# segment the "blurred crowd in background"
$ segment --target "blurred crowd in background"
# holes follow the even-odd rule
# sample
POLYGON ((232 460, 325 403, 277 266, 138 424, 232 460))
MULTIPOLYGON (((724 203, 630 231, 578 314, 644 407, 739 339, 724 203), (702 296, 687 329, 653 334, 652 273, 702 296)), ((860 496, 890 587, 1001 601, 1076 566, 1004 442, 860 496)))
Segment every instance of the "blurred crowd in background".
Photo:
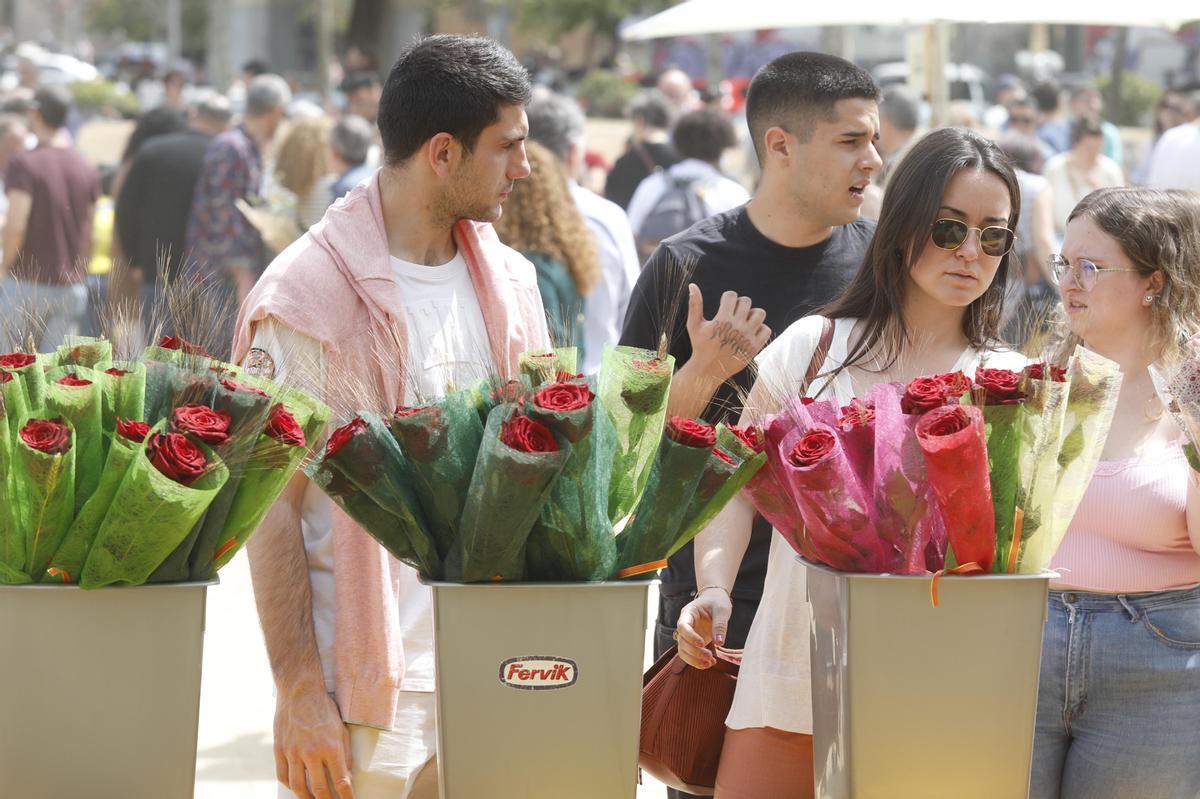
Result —
MULTIPOLYGON (((325 98, 261 60, 248 60, 228 86, 210 86, 187 64, 124 70, 130 100, 119 115, 111 102, 96 103, 89 93, 97 69, 85 60, 27 43, 9 46, 0 85, 0 219, 4 262, 0 268, 0 348, 6 351, 30 343, 44 352, 72 332, 110 335, 136 347, 147 335, 145 320, 175 281, 208 281, 212 301, 229 319, 272 257, 320 222, 328 208, 381 165, 376 117, 386 71, 356 48, 348 48, 335 66, 336 89, 325 98)), ((538 89, 528 109, 533 177, 517 184, 496 227, 500 236, 535 263, 553 332, 560 342, 581 346, 585 371, 597 369, 603 346, 618 341, 629 296, 644 260, 659 242, 708 216, 746 203, 756 183, 756 164, 735 81, 703 82, 672 63, 628 79, 622 119, 596 118, 600 104, 584 90, 588 75, 573 81, 552 62, 531 61, 538 89)), ((952 101, 944 122, 993 135, 1019 168, 1023 204, 1017 248, 1026 278, 1012 289, 1008 332, 1016 345, 1057 300, 1045 263, 1058 247, 1069 211, 1086 193, 1104 186, 1135 184, 1200 190, 1200 82, 1159 87, 1143 126, 1117 125, 1106 114, 1104 95, 1094 79, 1035 80, 1005 73, 992 83, 990 97, 952 101)), ((929 126, 930 107, 921 95, 877 69, 883 93, 878 150, 885 164, 868 191, 865 215, 877 214, 890 171, 929 126)), ((762 61, 778 54, 764 39, 762 61)))

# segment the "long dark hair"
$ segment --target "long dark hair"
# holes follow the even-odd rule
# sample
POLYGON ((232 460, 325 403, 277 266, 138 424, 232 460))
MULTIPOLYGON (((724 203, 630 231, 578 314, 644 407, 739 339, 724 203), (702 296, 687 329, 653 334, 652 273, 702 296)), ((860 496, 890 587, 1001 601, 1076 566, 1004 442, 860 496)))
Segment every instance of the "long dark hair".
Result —
MULTIPOLYGON (((901 160, 890 177, 874 237, 863 262, 847 289, 819 313, 830 318, 855 318, 865 323, 862 335, 849 352, 842 368, 856 364, 872 353, 883 360, 884 369, 894 364, 904 346, 913 340, 902 317, 909 272, 923 249, 951 178, 964 169, 983 169, 1000 177, 1008 187, 1012 206, 1007 227, 1015 231, 1019 219, 1020 191, 1012 164, 996 144, 971 130, 957 128, 936 129, 919 140, 901 160)), ((1001 260, 992 283, 983 295, 968 305, 962 321, 962 330, 971 346, 977 348, 996 343, 1012 253, 1011 249, 1001 260)))

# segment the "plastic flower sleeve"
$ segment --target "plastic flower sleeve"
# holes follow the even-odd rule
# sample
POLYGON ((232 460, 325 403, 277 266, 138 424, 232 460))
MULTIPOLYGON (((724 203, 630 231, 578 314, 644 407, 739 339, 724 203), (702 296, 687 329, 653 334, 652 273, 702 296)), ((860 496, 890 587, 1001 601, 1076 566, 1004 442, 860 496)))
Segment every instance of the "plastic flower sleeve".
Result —
POLYGON ((984 571, 991 570, 997 549, 995 519, 989 475, 989 455, 985 438, 985 412, 976 407, 957 405, 938 408, 924 413, 916 427, 917 439, 924 454, 932 493, 941 512, 953 551, 960 564, 976 563, 984 571))
POLYGON ((45 370, 36 358, 27 365, 18 367, 0 367, 11 373, 18 380, 24 393, 24 412, 22 420, 26 414, 31 417, 41 415, 44 408, 46 384, 45 370))
POLYGON ((905 388, 897 384, 876 384, 872 393, 875 410, 874 479, 872 515, 879 539, 887 546, 884 563, 877 571, 904 574, 919 574, 931 567, 941 568, 944 564, 947 535, 946 528, 932 498, 925 462, 915 431, 921 415, 904 413, 900 406, 905 388), (931 558, 928 551, 932 546, 934 553, 931 558))
POLYGON ((338 440, 339 432, 352 430, 331 455, 329 446, 314 473, 333 472, 330 476, 321 478, 318 485, 331 487, 342 498, 346 511, 399 560, 409 564, 428 579, 441 579, 443 564, 416 495, 411 469, 398 444, 385 423, 377 414, 362 413, 350 424, 333 433, 331 442, 338 440))
POLYGON ((75 474, 74 511, 78 511, 95 490, 99 482, 104 461, 104 445, 102 415, 102 390, 100 377, 93 371, 83 367, 68 366, 51 369, 46 375, 46 416, 60 416, 70 423, 75 433, 75 474), (64 385, 58 380, 75 378, 88 385, 64 385))
POLYGON ((448 556, 457 535, 461 516, 483 435, 483 428, 471 391, 460 391, 448 395, 432 405, 406 413, 398 412, 390 422, 390 428, 405 455, 414 477, 413 486, 441 558, 448 556))
MULTIPOLYGON (((1017 499, 1019 492, 1019 458, 1024 421, 1024 409, 1022 405, 984 405, 982 409, 986 442, 986 452, 991 483, 991 495, 993 503, 995 550, 993 557, 987 565, 973 557, 968 558, 955 547, 954 552, 959 563, 978 562, 993 571, 1002 572, 1006 571, 1015 531, 1018 539, 1022 533, 1014 528, 1017 522, 1017 499)), ((946 524, 953 543, 954 531, 948 519, 946 524)))
POLYGON ((102 408, 101 419, 104 431, 110 438, 114 431, 116 418, 141 421, 145 420, 146 367, 142 362, 114 362, 108 369, 96 372, 101 383, 102 399, 102 408))
POLYGON ((691 502, 711 454, 711 446, 699 447, 677 442, 663 432, 657 454, 651 466, 645 488, 630 524, 617 536, 618 556, 618 577, 633 576, 662 568, 667 554, 679 537, 691 502))
POLYGON ((521 452, 501 441, 502 426, 517 413, 517 406, 506 403, 495 407, 489 415, 464 508, 458 539, 447 560, 446 571, 448 579, 471 583, 497 579, 518 580, 525 576, 525 545, 534 524, 550 496, 551 486, 562 472, 570 453, 570 446, 559 442, 559 451, 521 452))
POLYGON ((1122 381, 1120 369, 1116 363, 1082 347, 1077 347, 1068 368, 1067 378, 1070 385, 1058 459, 1058 473, 1048 525, 1044 520, 1037 535, 1026 538, 1019 558, 1018 571, 1022 573, 1038 573, 1048 567, 1085 492, 1099 460, 1112 420, 1122 381))
MULTIPOLYGON (((30 577, 23 572, 25 560, 25 545, 23 533, 18 525, 20 515, 13 486, 12 452, 12 436, 6 415, 6 405, 0 400, 0 491, 6 499, 0 508, 0 584, 20 584, 30 582, 30 577)), ((16 385, 16 395, 24 397, 15 379, 4 385, 16 385)))
POLYGON ((67 583, 78 582, 83 567, 100 527, 108 513, 130 466, 143 449, 143 444, 116 435, 112 442, 100 481, 94 493, 90 496, 76 516, 51 561, 47 579, 51 581, 60 580, 67 583))
POLYGON ((813 546, 823 562, 840 571, 863 572, 880 572, 885 570, 885 554, 872 526, 869 511, 869 494, 858 481, 833 428, 818 423, 806 429, 795 427, 786 434, 780 443, 777 455, 813 546), (811 454, 801 463, 796 458, 811 447, 811 454))
POLYGON ((545 383, 555 382, 562 374, 575 375, 577 367, 577 347, 568 347, 549 350, 538 350, 521 353, 518 357, 518 365, 520 373, 529 379, 531 386, 537 387, 545 383))
POLYGON ((1014 536, 1008 552, 998 551, 998 557, 1003 558, 1004 572, 1015 572, 1018 568, 1020 554, 1027 540, 1041 535, 1042 528, 1051 524, 1059 470, 1058 460, 1070 386, 1067 382, 1027 377, 1024 384, 1026 395, 1024 407, 1019 458, 1019 487, 1016 499, 1018 522, 1014 529, 1014 536))
POLYGON ((147 450, 155 434, 165 431, 165 422, 158 424, 137 451, 114 497, 109 511, 101 524, 81 572, 80 586, 87 589, 116 584, 141 585, 192 530, 228 478, 228 470, 208 447, 199 445, 207 463, 205 473, 189 486, 168 477, 152 464, 147 450))
POLYGON ((667 552, 667 557, 671 556, 699 534, 762 467, 766 460, 766 454, 752 453, 747 457, 740 448, 732 446, 728 439, 722 439, 722 431, 727 431, 724 425, 718 425, 718 449, 730 460, 725 460, 714 450, 706 463, 695 492, 684 515, 683 525, 680 533, 667 552), (726 445, 722 447, 722 440, 726 440, 726 445))
POLYGON ((144 401, 144 420, 154 425, 169 415, 170 409, 171 386, 179 367, 177 363, 170 361, 146 359, 143 363, 145 370, 144 401))
POLYGON ((0 401, 3 405, 0 410, 9 429, 10 441, 14 440, 23 421, 31 415, 27 402, 27 398, 22 381, 16 374, 4 369, 4 375, 0 375, 0 401), (5 375, 9 376, 7 380, 3 379, 5 375))
POLYGON ((608 501, 612 458, 616 443, 616 434, 609 417, 597 399, 592 399, 586 407, 567 411, 548 411, 534 404, 529 408, 529 416, 545 424, 556 434, 570 443, 571 451, 561 475, 552 486, 550 497, 528 537, 526 559, 529 579, 547 581, 590 581, 606 579, 613 571, 617 555, 616 541, 608 515, 608 501))
POLYGON ((12 456, 13 488, 21 515, 18 521, 19 535, 24 543, 24 572, 35 582, 40 581, 51 559, 67 532, 74 514, 75 468, 75 435, 72 429, 67 450, 58 454, 51 454, 33 449, 19 436, 13 441, 12 456))
POLYGON ((769 417, 762 432, 764 452, 768 455, 765 464, 749 481, 746 486, 747 495, 755 508, 789 544, 795 551, 812 562, 822 562, 810 539, 786 478, 779 452, 782 440, 793 423, 785 413, 769 417))
POLYGON ((615 524, 626 517, 638 503, 647 481, 666 419, 667 405, 674 364, 672 355, 660 360, 654 351, 622 346, 614 349, 606 346, 603 354, 598 397, 609 414, 617 434, 617 444, 612 466, 609 506, 610 521, 615 524))
POLYGON ((57 347, 57 363, 62 366, 79 366, 95 370, 99 367, 106 368, 112 362, 113 350, 112 344, 109 340, 83 336, 66 336, 64 344, 57 347))

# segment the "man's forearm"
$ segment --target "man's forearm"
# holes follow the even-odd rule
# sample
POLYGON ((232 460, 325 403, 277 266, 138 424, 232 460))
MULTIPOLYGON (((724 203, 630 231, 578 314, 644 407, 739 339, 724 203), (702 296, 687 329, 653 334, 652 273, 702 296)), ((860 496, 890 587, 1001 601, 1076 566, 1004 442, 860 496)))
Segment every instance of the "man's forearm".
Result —
POLYGON ((247 549, 255 597, 270 664, 278 691, 282 694, 309 688, 324 690, 324 680, 312 620, 312 601, 307 562, 300 525, 300 508, 307 479, 299 473, 271 510, 258 530, 250 539, 247 549))
POLYGON ((699 418, 712 399, 724 380, 712 370, 706 368, 693 359, 689 361, 677 371, 673 377, 668 400, 668 415, 689 418, 699 418))

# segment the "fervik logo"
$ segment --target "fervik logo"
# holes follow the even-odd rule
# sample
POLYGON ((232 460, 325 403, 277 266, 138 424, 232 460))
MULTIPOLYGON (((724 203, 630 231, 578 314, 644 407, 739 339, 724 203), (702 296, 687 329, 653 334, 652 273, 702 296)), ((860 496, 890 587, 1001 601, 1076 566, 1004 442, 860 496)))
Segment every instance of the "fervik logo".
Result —
POLYGON ((502 683, 512 688, 526 690, 549 690, 569 687, 575 684, 578 678, 578 667, 575 661, 565 658, 539 655, 515 658, 511 658, 502 662, 499 671, 499 678, 502 683))

